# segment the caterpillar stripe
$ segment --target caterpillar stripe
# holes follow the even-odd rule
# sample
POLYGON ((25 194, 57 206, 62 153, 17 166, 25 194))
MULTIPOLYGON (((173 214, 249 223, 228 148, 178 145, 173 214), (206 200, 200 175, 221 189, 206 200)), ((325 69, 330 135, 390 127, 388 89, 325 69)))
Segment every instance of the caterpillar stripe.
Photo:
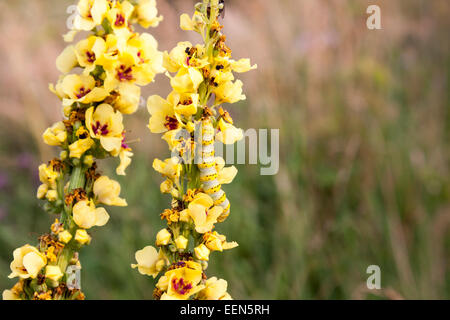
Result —
POLYGON ((202 138, 201 145, 201 160, 198 166, 200 173, 200 180, 202 183, 204 191, 206 194, 210 195, 214 202, 214 206, 219 206, 223 208, 223 212, 217 221, 222 222, 230 215, 230 203, 218 180, 218 173, 216 167, 214 144, 215 131, 212 123, 210 119, 203 119, 201 127, 202 138))

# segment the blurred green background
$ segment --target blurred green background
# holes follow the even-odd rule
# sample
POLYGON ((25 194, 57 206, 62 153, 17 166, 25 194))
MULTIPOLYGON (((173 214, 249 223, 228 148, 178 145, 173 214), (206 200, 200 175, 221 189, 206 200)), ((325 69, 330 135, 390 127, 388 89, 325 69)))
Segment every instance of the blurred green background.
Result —
MULTIPOLYGON (((259 166, 240 165, 238 178, 226 190, 232 202, 232 216, 217 229, 241 244, 238 248, 223 254, 213 254, 208 273, 228 280, 230 293, 236 299, 450 299, 450 149, 450 56, 449 52, 450 6, 448 0, 346 0, 260 0, 238 1, 228 0, 224 28, 235 58, 250 57, 260 68, 242 76, 248 100, 228 108, 241 128, 279 128, 281 140, 280 171, 276 176, 260 176, 259 166), (383 30, 369 31, 366 27, 366 8, 375 2, 381 7, 383 30), (366 288, 367 266, 380 265, 382 290, 370 291, 366 288)), ((41 209, 42 203, 35 199, 38 177, 37 166, 55 156, 55 150, 43 144, 41 134, 49 125, 61 118, 60 103, 46 88, 59 77, 54 61, 65 45, 61 36, 66 31, 67 7, 76 0, 0 0, 0 289, 10 288, 16 281, 7 279, 13 249, 27 243, 34 244, 38 236, 47 231, 53 219, 41 209)), ((112 218, 107 226, 93 231, 94 242, 81 252, 83 289, 89 299, 148 299, 152 297, 153 281, 130 268, 136 250, 153 243, 156 233, 163 225, 158 215, 169 204, 169 198, 159 194, 160 177, 151 170, 152 159, 169 156, 165 143, 146 129, 149 114, 143 109, 126 119, 126 128, 131 128, 130 139, 141 139, 132 145, 136 155, 125 179, 119 178, 130 207, 109 209, 112 218)), ((169 50, 182 40, 198 41, 195 35, 178 30, 178 16, 183 12, 192 13, 193 0, 158 0, 159 10, 166 18, 159 28, 151 30, 159 42, 161 50, 169 50)), ((169 91, 168 79, 162 75, 144 91, 145 98, 151 94, 166 95, 169 91)), ((101 162, 100 167, 113 176, 114 160, 101 162)))

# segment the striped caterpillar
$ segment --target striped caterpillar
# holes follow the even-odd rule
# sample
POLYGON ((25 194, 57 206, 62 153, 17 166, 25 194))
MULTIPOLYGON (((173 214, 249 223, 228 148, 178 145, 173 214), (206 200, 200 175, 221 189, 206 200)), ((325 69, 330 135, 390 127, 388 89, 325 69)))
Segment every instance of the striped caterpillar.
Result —
POLYGON ((218 180, 218 174, 216 165, 214 145, 215 139, 215 130, 210 118, 203 118, 201 125, 201 131, 202 135, 201 144, 201 160, 198 166, 200 173, 200 181, 203 185, 204 192, 210 196, 214 201, 214 206, 219 206, 223 208, 223 212, 218 219, 219 222, 223 222, 230 214, 230 203, 218 180))

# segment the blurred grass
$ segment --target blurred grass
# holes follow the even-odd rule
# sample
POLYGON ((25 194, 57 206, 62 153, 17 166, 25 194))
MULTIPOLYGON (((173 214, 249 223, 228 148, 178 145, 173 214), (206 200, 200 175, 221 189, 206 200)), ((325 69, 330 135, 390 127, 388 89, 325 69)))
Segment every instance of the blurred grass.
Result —
MULTIPOLYGON (((231 294, 236 298, 261 299, 326 299, 373 298, 450 299, 449 235, 450 215, 449 143, 450 139, 450 61, 448 36, 450 7, 446 0, 379 1, 383 15, 383 31, 368 31, 365 27, 365 10, 370 1, 255 0, 251 1, 229 1, 226 18, 226 32, 236 57, 253 57, 260 70, 243 76, 248 100, 231 108, 236 122, 243 128, 280 128, 281 146, 280 173, 275 176, 260 176, 258 166, 238 166, 240 171, 234 183, 226 188, 233 206, 231 217, 218 230, 241 244, 237 249, 221 254, 213 254, 208 273, 228 280, 231 294), (373 264, 381 266, 383 291, 374 293, 365 290, 366 268, 373 264)), ((12 287, 14 281, 7 279, 13 249, 26 243, 33 243, 39 234, 46 231, 53 218, 45 215, 34 195, 38 184, 36 167, 53 156, 40 140, 40 132, 60 117, 57 100, 46 91, 46 84, 57 79, 54 60, 63 46, 60 36, 64 31, 65 9, 71 1, 20 1, 0 3, 1 57, 5 63, 0 71, 0 222, 0 288, 12 287)), ((143 140, 135 146, 136 158, 125 179, 119 179, 130 207, 109 209, 112 218, 107 227, 94 230, 92 245, 82 251, 82 285, 89 299, 151 299, 153 282, 130 269, 136 250, 153 243, 156 232, 163 226, 158 214, 168 205, 169 199, 159 194, 160 177, 151 170, 152 159, 168 155, 163 142, 146 130, 147 114, 143 109, 126 121, 134 136, 143 140)), ((154 33, 165 51, 187 37, 177 29, 177 14, 189 10, 190 1, 158 1, 166 20, 154 33)), ((162 75, 146 92, 164 95, 168 92, 167 81, 162 75)), ((100 164, 110 174, 115 162, 100 164)))

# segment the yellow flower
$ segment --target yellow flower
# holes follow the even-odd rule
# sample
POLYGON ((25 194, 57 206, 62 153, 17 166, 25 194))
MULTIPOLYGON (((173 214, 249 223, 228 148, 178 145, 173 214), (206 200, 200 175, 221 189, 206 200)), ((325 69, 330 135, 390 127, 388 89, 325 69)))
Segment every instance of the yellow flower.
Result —
POLYGON ((205 284, 207 286, 199 293, 198 298, 200 300, 232 300, 230 295, 227 292, 227 285, 228 287, 227 281, 226 281, 222 279, 218 279, 215 277, 211 277, 213 278, 208 279, 205 284))
POLYGON ((69 243, 72 238, 72 234, 69 231, 65 230, 58 234, 58 238, 60 242, 62 242, 66 244, 69 243))
POLYGON ((128 36, 118 36, 114 34, 107 34, 105 44, 106 45, 105 52, 101 55, 96 57, 96 64, 103 67, 105 70, 113 68, 117 62, 119 53, 122 53, 126 51, 128 36))
POLYGON ((70 31, 63 35, 63 38, 65 42, 72 42, 77 34, 78 34, 79 30, 70 30, 70 31))
POLYGON ((110 65, 105 65, 106 77, 104 84, 104 87, 109 91, 115 90, 119 87, 120 83, 135 83, 142 86, 150 83, 154 79, 155 73, 150 70, 145 70, 145 68, 136 65, 136 60, 132 52, 125 51, 127 52, 120 53, 118 57, 113 61, 111 61, 110 65))
MULTIPOLYGON (((56 95, 59 99, 63 100, 66 96, 62 88, 62 82, 64 78, 64 77, 62 74, 59 78, 57 83, 55 84, 57 85, 49 84, 49 90, 56 95)), ((64 113, 67 117, 68 115, 64 113)))
POLYGON ((165 277, 160 286, 163 287, 167 286, 167 293, 163 294, 160 300, 171 300, 175 299, 182 300, 187 300, 193 295, 197 294, 199 291, 203 290, 205 286, 199 284, 202 279, 202 269, 201 265, 195 262, 191 261, 181 262, 184 266, 183 267, 171 270, 165 273, 165 277))
MULTIPOLYGON (((215 68, 214 72, 221 70, 222 73, 230 73, 232 72, 243 73, 247 72, 251 70, 257 69, 257 65, 256 64, 252 66, 250 62, 250 59, 241 59, 237 61, 227 58, 229 57, 223 57, 219 56, 215 58, 216 65, 220 67, 219 68, 215 68)), ((228 79, 230 80, 234 80, 234 76, 231 75, 227 75, 223 77, 228 79)))
POLYGON ((119 2, 118 1, 114 3, 114 7, 106 14, 107 18, 112 28, 116 34, 120 35, 125 36, 132 32, 128 29, 129 24, 129 20, 134 10, 134 6, 128 1, 119 2))
POLYGON ((46 194, 46 198, 51 202, 53 202, 57 200, 58 196, 58 194, 56 190, 49 190, 46 194))
POLYGON ((80 41, 75 47, 75 53, 78 63, 81 67, 85 68, 84 73, 88 74, 94 70, 96 66, 96 62, 97 58, 102 56, 106 50, 106 42, 102 37, 91 36, 88 38, 80 41))
POLYGON ((123 138, 122 134, 124 130, 123 122, 123 116, 119 111, 115 111, 113 107, 108 104, 100 104, 94 111, 94 107, 89 108, 86 112, 86 125, 92 138, 99 139, 102 146, 106 151, 117 154, 119 153, 122 147, 122 142, 123 138))
POLYGON ((87 166, 88 168, 92 167, 93 164, 95 160, 93 156, 91 155, 86 155, 83 159, 83 164, 87 166))
POLYGON ((46 268, 46 270, 45 277, 50 279, 54 281, 58 281, 62 278, 64 274, 62 273, 60 268, 57 266, 52 266, 48 265, 46 268))
POLYGON ((162 184, 161 182, 160 189, 161 193, 166 194, 170 194, 174 188, 174 184, 173 183, 170 179, 166 179, 162 184))
POLYGON ((11 300, 21 300, 20 297, 11 290, 4 290, 2 294, 2 300, 6 300, 4 301, 11 300))
POLYGON ((93 191, 95 195, 98 202, 106 205, 113 206, 127 206, 127 201, 119 197, 120 192, 121 188, 120 184, 116 181, 110 179, 106 176, 102 176, 94 182, 93 191))
POLYGON ((189 211, 190 210, 186 209, 180 212, 180 221, 185 222, 187 222, 187 224, 190 220, 189 211))
POLYGON ((158 48, 158 43, 155 38, 151 35, 147 33, 143 33, 133 37, 128 41, 127 46, 127 51, 132 54, 135 60, 135 65, 141 67, 138 69, 141 74, 141 78, 147 78, 143 83, 151 82, 154 78, 157 73, 161 73, 166 70, 162 67, 163 61, 163 54, 157 50, 158 48))
POLYGON ((41 164, 39 167, 39 178, 42 183, 46 184, 49 188, 54 189, 56 189, 56 180, 59 176, 59 172, 54 171, 52 167, 45 164, 41 164))
POLYGON ((182 14, 180 17, 180 27, 182 30, 189 31, 195 31, 201 33, 205 25, 205 23, 200 13, 196 11, 193 16, 192 19, 186 14, 182 14))
POLYGON ((13 252, 14 259, 10 266, 12 272, 9 276, 9 278, 19 277, 23 279, 32 278, 36 278, 38 274, 41 270, 47 263, 47 257, 43 254, 36 248, 27 244, 27 245, 17 249, 13 252))
POLYGON ((90 31, 98 25, 102 25, 101 24, 109 8, 107 0, 81 0, 78 4, 78 9, 79 15, 76 16, 74 22, 74 29, 79 30, 90 31))
POLYGON ((216 165, 216 169, 218 173, 218 180, 221 185, 225 184, 229 184, 233 181, 236 176, 238 172, 237 168, 234 166, 229 167, 225 168, 225 160, 221 157, 216 157, 215 159, 216 165))
POLYGON ((200 85, 204 80, 202 73, 196 68, 192 67, 186 68, 182 67, 174 77, 168 75, 171 80, 170 82, 173 89, 178 92, 181 93, 197 92, 200 85))
POLYGON ((257 65, 256 64, 252 66, 250 62, 250 59, 241 59, 237 61, 232 60, 230 61, 231 67, 231 68, 234 72, 243 73, 256 69, 257 69, 257 65))
POLYGON ((223 212, 223 208, 216 206, 213 207, 214 202, 211 197, 203 193, 200 193, 195 196, 194 200, 188 205, 189 216, 194 220, 195 228, 198 233, 205 233, 211 231, 218 218, 223 212))
POLYGON ((160 249, 159 254, 156 249, 152 246, 147 246, 141 250, 137 251, 135 255, 136 260, 138 264, 132 264, 131 266, 133 269, 138 267, 138 271, 143 275, 153 276, 151 277, 155 278, 164 267, 166 264, 166 259, 160 249))
POLYGON ((158 12, 156 6, 156 0, 139 0, 136 8, 138 20, 138 22, 142 27, 146 28, 153 27, 157 27, 163 19, 162 15, 158 17, 158 12))
POLYGON ((156 237, 156 245, 159 246, 164 246, 168 244, 169 244, 170 241, 172 236, 170 232, 166 229, 163 229, 159 231, 156 237))
POLYGON ((151 115, 148 127, 152 133, 161 133, 165 132, 169 130, 176 130, 179 126, 179 122, 175 115, 174 106, 170 101, 164 99, 157 95, 153 95, 148 98, 147 105, 148 111, 151 115))
POLYGON ((45 253, 46 256, 49 262, 56 262, 57 260, 57 256, 55 254, 55 247, 51 246, 49 247, 48 247, 45 253))
POLYGON ((85 138, 87 139, 80 139, 75 142, 69 146, 70 156, 72 158, 76 158, 80 159, 82 155, 92 147, 95 143, 90 137, 85 138))
POLYGON ((81 228, 85 229, 89 229, 95 226, 104 226, 108 222, 109 218, 107 211, 103 208, 96 208, 92 201, 83 200, 83 201, 78 202, 74 205, 73 210, 73 218, 76 224, 81 228))
POLYGON ((199 101, 199 95, 191 93, 185 93, 181 94, 174 92, 171 98, 174 108, 175 113, 184 117, 188 118, 196 114, 199 101))
POLYGON ((243 93, 242 87, 243 85, 242 81, 238 80, 234 82, 228 81, 221 83, 218 87, 213 90, 216 96, 216 105, 226 103, 235 103, 241 100, 245 100, 246 96, 243 93))
POLYGON ((89 244, 91 240, 91 238, 87 232, 86 230, 82 229, 78 229, 75 234, 75 238, 74 239, 81 244, 89 244))
POLYGON ((238 129, 233 125, 232 124, 225 121, 221 118, 218 123, 218 132, 216 135, 216 139, 221 142, 225 144, 233 144, 243 139, 244 135, 242 129, 238 129))
POLYGON ((179 42, 175 48, 171 50, 170 55, 168 52, 164 52, 163 57, 164 55, 163 64, 164 68, 171 72, 178 72, 179 69, 184 66, 188 57, 186 52, 188 48, 192 48, 192 44, 189 42, 179 42))
POLYGON ((92 76, 88 75, 80 75, 72 74, 64 77, 61 86, 62 90, 67 97, 68 98, 63 99, 63 106, 69 106, 76 102, 87 104, 94 102, 98 102, 104 100, 108 96, 109 92, 105 88, 97 87, 95 80, 92 76))
POLYGON ((205 233, 203 237, 206 247, 212 251, 220 251, 232 249, 238 246, 238 243, 233 241, 234 242, 227 242, 225 236, 221 235, 214 231, 215 232, 211 232, 205 233))
POLYGON ((43 184, 39 186, 37 192, 37 197, 38 199, 42 199, 45 198, 46 195, 48 191, 48 186, 47 184, 43 184))
POLYGON ((183 250, 187 248, 188 242, 188 238, 187 240, 184 236, 180 235, 175 240, 176 247, 183 250))
POLYGON ((160 173, 164 176, 167 177, 172 180, 175 180, 179 178, 181 173, 182 167, 178 158, 174 157, 173 158, 167 159, 164 162, 158 159, 154 159, 153 166, 154 170, 160 173))
POLYGON ((201 244, 194 249, 195 255, 197 258, 198 259, 203 261, 207 261, 209 260, 210 250, 203 244, 201 244))
POLYGON ((71 45, 67 47, 66 47, 56 60, 56 65, 58 70, 63 73, 67 73, 71 71, 72 69, 78 65, 77 57, 75 53, 74 47, 71 45))
POLYGON ((106 42, 108 48, 106 53, 100 57, 97 63, 103 66, 106 72, 105 88, 111 91, 116 89, 120 83, 135 83, 138 85, 146 85, 153 81, 156 74, 164 72, 162 67, 163 57, 162 53, 157 50, 158 44, 154 37, 146 32, 142 34, 133 36, 129 39, 125 36, 120 36, 108 35, 106 42))
POLYGON ((180 127, 179 129, 168 131, 167 132, 163 134, 162 139, 167 142, 168 146, 171 151, 175 149, 184 139, 182 138, 186 138, 185 135, 185 131, 183 131, 180 127))
POLYGON ((117 176, 118 175, 126 175, 125 172, 126 168, 131 164, 131 158, 133 155, 134 154, 127 149, 121 149, 120 154, 119 152, 120 164, 117 168, 116 171, 117 176))
POLYGON ((115 108, 119 110, 123 114, 133 114, 138 110, 141 96, 141 88, 136 85, 129 83, 125 82, 119 84, 118 88, 117 88, 119 95, 114 104, 115 108))
POLYGON ((67 132, 64 123, 61 121, 56 123, 51 127, 46 130, 43 135, 43 139, 45 143, 51 146, 59 146, 63 144, 67 139, 67 132))

